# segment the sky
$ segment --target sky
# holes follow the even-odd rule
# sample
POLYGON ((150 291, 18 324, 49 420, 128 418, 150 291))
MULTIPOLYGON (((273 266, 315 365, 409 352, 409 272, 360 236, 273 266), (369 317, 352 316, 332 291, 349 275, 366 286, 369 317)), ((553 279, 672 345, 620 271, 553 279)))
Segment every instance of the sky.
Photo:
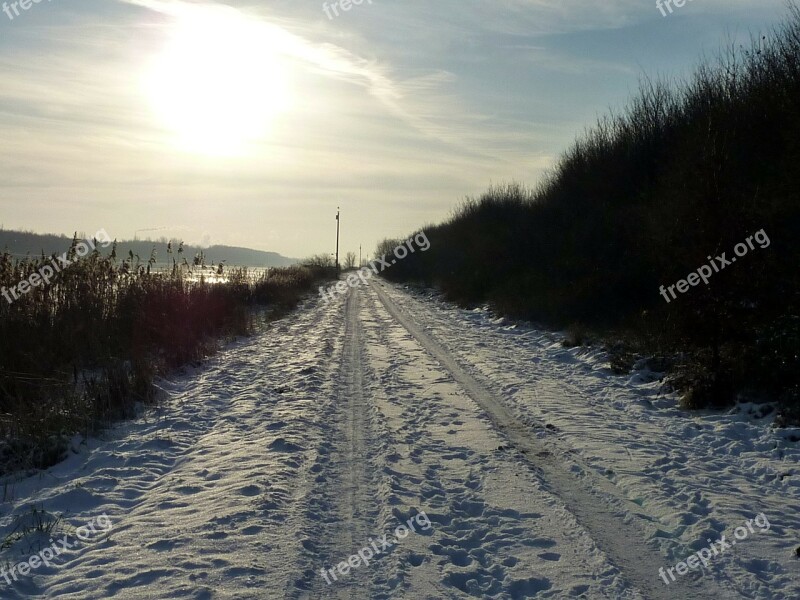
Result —
POLYGON ((746 43, 751 34, 778 25, 787 12, 784 0, 691 0, 664 17, 653 0, 367 0, 344 11, 341 1, 266 0, 219 3, 158 0, 22 0, 27 10, 6 0, 0 15, 0 227, 50 233, 94 232, 102 228, 117 239, 170 237, 194 243, 250 247, 298 258, 335 251, 336 209, 341 206, 341 250, 371 255, 379 239, 400 237, 447 218, 464 198, 478 196, 491 185, 514 181, 534 187, 572 141, 600 116, 625 105, 643 75, 680 77, 727 43, 746 43))

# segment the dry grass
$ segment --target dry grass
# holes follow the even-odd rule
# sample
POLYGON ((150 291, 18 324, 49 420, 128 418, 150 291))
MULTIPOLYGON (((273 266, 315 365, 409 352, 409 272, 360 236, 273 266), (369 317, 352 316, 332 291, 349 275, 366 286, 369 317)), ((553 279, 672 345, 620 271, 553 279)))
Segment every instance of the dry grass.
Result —
MULTIPOLYGON (((310 266, 273 269, 253 280, 246 269, 231 269, 225 282, 215 283, 194 280, 190 265, 153 273, 151 263, 141 264, 133 258, 119 262, 114 251, 106 257, 97 250, 58 273, 48 286, 39 286, 13 303, 0 298, 0 472, 46 467, 61 459, 67 439, 76 433, 90 434, 118 419, 133 416, 137 405, 151 403, 154 398, 153 377, 210 353, 219 340, 251 332, 251 306, 260 303, 287 311, 320 280, 331 275, 327 269, 310 266)), ((0 286, 12 287, 51 261, 51 256, 14 261, 9 253, 0 254, 0 286)), ((74 258, 77 237, 68 253, 74 258)))

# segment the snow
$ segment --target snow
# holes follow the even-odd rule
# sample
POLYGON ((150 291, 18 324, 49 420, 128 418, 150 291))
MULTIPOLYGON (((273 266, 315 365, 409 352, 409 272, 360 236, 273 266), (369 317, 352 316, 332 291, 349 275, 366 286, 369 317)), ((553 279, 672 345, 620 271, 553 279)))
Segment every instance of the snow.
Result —
MULTIPOLYGON (((687 413, 662 389, 659 374, 641 370, 625 377, 613 376, 600 349, 564 348, 555 334, 493 316, 487 309, 459 310, 430 295, 374 281, 325 306, 313 298, 259 335, 235 342, 204 363, 159 383, 165 393, 159 408, 112 429, 101 439, 74 439, 66 461, 42 473, 8 483, 0 515, 0 529, 6 534, 35 507, 65 518, 52 533, 63 535, 105 513, 114 529, 8 585, 0 576, 1 598, 415 598, 800 598, 796 556, 800 486, 798 431, 777 433, 769 427, 775 413, 759 418, 761 405, 743 402, 732 411, 687 413), (672 566, 763 512, 771 524, 713 560, 705 573, 693 571, 666 587, 657 571, 672 566), (377 558, 328 584, 321 574, 424 511, 432 526, 412 533, 377 558)), ((2 551, 2 560, 13 565, 38 550, 41 534, 31 534, 2 551)))

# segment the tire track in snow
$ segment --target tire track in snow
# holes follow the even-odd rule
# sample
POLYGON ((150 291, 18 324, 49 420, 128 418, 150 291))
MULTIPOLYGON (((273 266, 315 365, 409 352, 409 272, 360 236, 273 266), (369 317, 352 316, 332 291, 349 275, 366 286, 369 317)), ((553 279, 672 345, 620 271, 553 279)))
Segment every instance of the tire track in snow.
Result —
POLYGON ((434 528, 414 534, 381 563, 382 570, 374 579, 375 600, 394 598, 454 598, 474 597, 513 600, 536 597, 633 599, 642 597, 625 588, 621 576, 557 498, 544 490, 533 472, 519 469, 518 461, 507 460, 504 438, 485 414, 442 367, 383 307, 375 294, 363 294, 368 308, 361 311, 367 343, 368 367, 372 368, 372 402, 379 415, 374 419, 383 451, 380 466, 389 480, 383 498, 386 525, 402 522, 417 510, 425 509, 434 528))
POLYGON ((686 559, 709 539, 714 540, 761 511, 773 521, 768 535, 751 536, 733 552, 717 555, 704 571, 689 571, 687 578, 701 579, 715 588, 717 597, 767 600, 800 597, 800 586, 794 554, 800 522, 800 503, 786 501, 798 497, 797 467, 800 450, 770 425, 771 418, 754 418, 742 404, 742 411, 683 411, 674 394, 665 393, 661 378, 645 370, 620 376, 610 373, 607 354, 598 347, 564 348, 559 336, 527 324, 497 317, 484 307, 474 310, 461 310, 428 291, 385 287, 392 299, 426 331, 432 331, 440 343, 472 376, 489 385, 519 420, 538 430, 539 424, 548 423, 548 441, 582 467, 613 483, 617 490, 646 510, 651 519, 646 523, 647 542, 664 556, 664 568, 686 559))
POLYGON ((355 600, 370 599, 369 567, 360 566, 343 577, 336 571, 337 581, 329 574, 330 585, 321 575, 322 568, 331 569, 364 546, 373 533, 369 526, 373 521, 374 501, 370 495, 369 464, 367 450, 370 446, 369 427, 364 389, 363 338, 359 316, 359 296, 351 291, 344 303, 345 321, 344 341, 337 383, 336 412, 330 416, 338 420, 337 429, 333 434, 334 445, 320 464, 320 474, 316 481, 324 486, 320 493, 327 498, 320 506, 334 512, 339 517, 328 527, 318 527, 316 538, 322 538, 317 546, 316 569, 306 575, 306 581, 297 585, 311 588, 309 594, 301 594, 299 598, 345 598, 355 600))
POLYGON ((485 387, 458 365, 451 355, 437 342, 401 311, 381 287, 380 282, 370 286, 377 294, 389 314, 409 332, 451 375, 487 414, 498 429, 505 433, 510 443, 528 457, 528 461, 540 472, 545 483, 564 503, 591 535, 597 544, 623 572, 630 583, 647 598, 668 600, 677 597, 686 599, 714 597, 714 591, 703 581, 678 580, 667 588, 659 577, 657 570, 668 562, 644 542, 645 537, 641 520, 648 518, 640 508, 615 491, 611 483, 595 477, 585 471, 583 481, 566 472, 560 458, 553 455, 548 447, 514 417, 512 413, 485 387), (632 520, 630 515, 637 515, 640 519, 632 520))

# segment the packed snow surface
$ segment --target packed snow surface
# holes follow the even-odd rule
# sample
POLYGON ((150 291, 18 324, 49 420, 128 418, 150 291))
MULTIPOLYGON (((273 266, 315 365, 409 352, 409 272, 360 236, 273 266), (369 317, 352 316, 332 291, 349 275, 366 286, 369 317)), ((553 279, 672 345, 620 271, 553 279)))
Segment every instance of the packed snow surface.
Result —
POLYGON ((563 347, 559 335, 495 318, 486 309, 458 310, 429 294, 375 281, 325 304, 313 298, 257 335, 232 344, 204 363, 159 383, 165 394, 159 408, 107 432, 102 439, 74 438, 69 458, 48 471, 6 483, 0 517, 3 539, 0 598, 130 599, 439 598, 799 598, 800 486, 798 431, 775 432, 759 406, 741 404, 733 411, 686 413, 663 387, 659 375, 642 369, 626 377, 613 376, 601 349, 563 347), (682 575, 675 566, 706 550, 710 559, 682 575), (60 551, 47 565, 30 558, 54 546, 60 551), (33 568, 23 576, 17 566, 24 560, 33 568))

